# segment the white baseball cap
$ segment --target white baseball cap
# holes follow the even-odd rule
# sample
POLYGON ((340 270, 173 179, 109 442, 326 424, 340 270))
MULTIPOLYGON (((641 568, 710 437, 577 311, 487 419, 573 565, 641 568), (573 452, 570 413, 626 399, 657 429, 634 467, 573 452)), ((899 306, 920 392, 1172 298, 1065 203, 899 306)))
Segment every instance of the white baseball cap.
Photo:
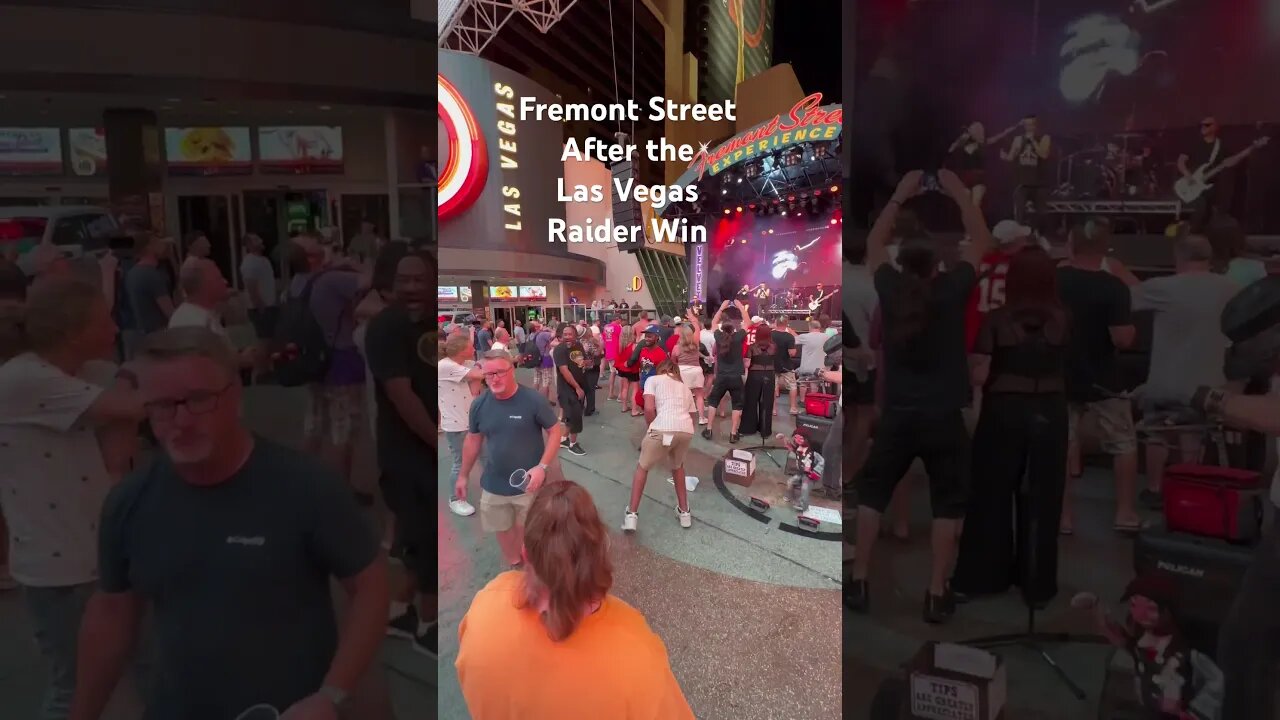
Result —
POLYGON ((753 316, 750 321, 754 324, 759 324, 764 322, 763 318, 759 316, 753 316))
POLYGON ((1005 244, 1013 242, 1017 240, 1030 238, 1033 234, 1032 229, 1013 220, 1003 220, 995 225, 992 231, 993 237, 1001 244, 1005 244))

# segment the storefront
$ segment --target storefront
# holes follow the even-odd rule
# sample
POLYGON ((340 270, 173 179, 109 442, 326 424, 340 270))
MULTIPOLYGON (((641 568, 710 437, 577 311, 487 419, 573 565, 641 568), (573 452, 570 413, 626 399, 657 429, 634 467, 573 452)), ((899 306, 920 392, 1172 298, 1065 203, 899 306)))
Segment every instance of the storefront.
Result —
POLYGON ((548 219, 565 217, 565 205, 557 199, 556 179, 562 176, 563 125, 550 121, 519 121, 516 104, 521 96, 532 96, 543 102, 554 101, 554 96, 542 86, 510 70, 475 56, 442 51, 438 57, 440 172, 439 182, 440 316, 485 316, 506 321, 535 317, 552 322, 584 316, 586 309, 571 302, 580 298, 587 306, 605 280, 605 262, 571 252, 567 244, 548 242, 548 219))
MULTIPOLYGON (((24 96, 9 97, 0 106, 0 207, 35 205, 83 205, 107 208, 125 226, 133 225, 134 213, 148 216, 140 223, 177 238, 183 243, 194 231, 206 234, 214 247, 213 256, 229 279, 237 280, 241 242, 248 232, 262 237, 270 253, 297 232, 331 228, 343 242, 359 234, 366 221, 383 237, 430 238, 434 228, 426 206, 434 206, 434 191, 419 159, 430 154, 418 147, 421 130, 412 116, 383 109, 246 103, 217 110, 183 109, 178 99, 154 100, 158 123, 160 189, 139 209, 112 202, 108 176, 110 160, 104 129, 89 124, 104 111, 97 103, 74 95, 42 100, 44 125, 24 124, 35 116, 24 96)), ((135 106, 143 101, 137 98, 118 98, 135 106)))

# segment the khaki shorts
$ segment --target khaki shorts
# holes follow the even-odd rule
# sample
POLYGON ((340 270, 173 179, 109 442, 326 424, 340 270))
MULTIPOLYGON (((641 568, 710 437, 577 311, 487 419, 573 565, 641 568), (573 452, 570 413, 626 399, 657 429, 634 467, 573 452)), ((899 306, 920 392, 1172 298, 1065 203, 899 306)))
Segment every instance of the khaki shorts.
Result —
POLYGON ((682 467, 693 436, 689 433, 677 432, 671 433, 647 431, 640 447, 639 466, 647 471, 665 460, 669 467, 673 469, 682 467), (671 445, 664 445, 663 435, 672 435, 671 445))
POLYGON ((482 490, 479 507, 480 522, 482 530, 486 532, 503 532, 509 530, 518 522, 523 527, 528 510, 534 499, 534 494, 527 493, 511 496, 498 495, 482 490))
POLYGON ((797 377, 794 371, 789 371, 776 374, 776 382, 780 391, 790 392, 797 387, 797 377))
POLYGON ((1101 450, 1106 454, 1116 456, 1136 451, 1138 446, 1131 404, 1128 400, 1119 398, 1110 398, 1086 403, 1074 403, 1069 406, 1069 442, 1078 442, 1079 425, 1085 413, 1092 413, 1096 417, 1101 450))

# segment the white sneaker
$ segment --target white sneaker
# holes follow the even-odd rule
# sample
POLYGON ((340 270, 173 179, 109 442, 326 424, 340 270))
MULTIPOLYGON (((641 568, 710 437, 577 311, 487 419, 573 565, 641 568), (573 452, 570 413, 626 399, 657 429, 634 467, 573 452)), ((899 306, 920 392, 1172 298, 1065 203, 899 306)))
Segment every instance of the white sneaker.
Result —
POLYGON ((676 513, 679 520, 679 523, 682 528, 690 528, 692 523, 691 511, 680 511, 677 507, 676 513))
POLYGON ((625 513, 622 527, 623 531, 632 532, 636 531, 638 522, 638 514, 629 510, 625 513))
POLYGON ((465 499, 452 499, 449 503, 449 508, 454 514, 465 517, 473 515, 476 511, 475 507, 470 504, 465 499))

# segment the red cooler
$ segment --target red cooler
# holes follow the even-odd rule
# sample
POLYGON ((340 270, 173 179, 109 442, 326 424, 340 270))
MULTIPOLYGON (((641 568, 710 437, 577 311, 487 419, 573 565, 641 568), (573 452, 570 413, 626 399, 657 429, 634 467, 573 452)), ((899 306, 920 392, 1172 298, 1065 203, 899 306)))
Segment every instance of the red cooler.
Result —
POLYGON ((1234 542, 1253 542, 1260 536, 1265 488, 1260 473, 1254 471, 1213 466, 1184 464, 1169 467, 1165 473, 1163 487, 1164 511, 1167 528, 1174 532, 1182 532, 1234 542))

